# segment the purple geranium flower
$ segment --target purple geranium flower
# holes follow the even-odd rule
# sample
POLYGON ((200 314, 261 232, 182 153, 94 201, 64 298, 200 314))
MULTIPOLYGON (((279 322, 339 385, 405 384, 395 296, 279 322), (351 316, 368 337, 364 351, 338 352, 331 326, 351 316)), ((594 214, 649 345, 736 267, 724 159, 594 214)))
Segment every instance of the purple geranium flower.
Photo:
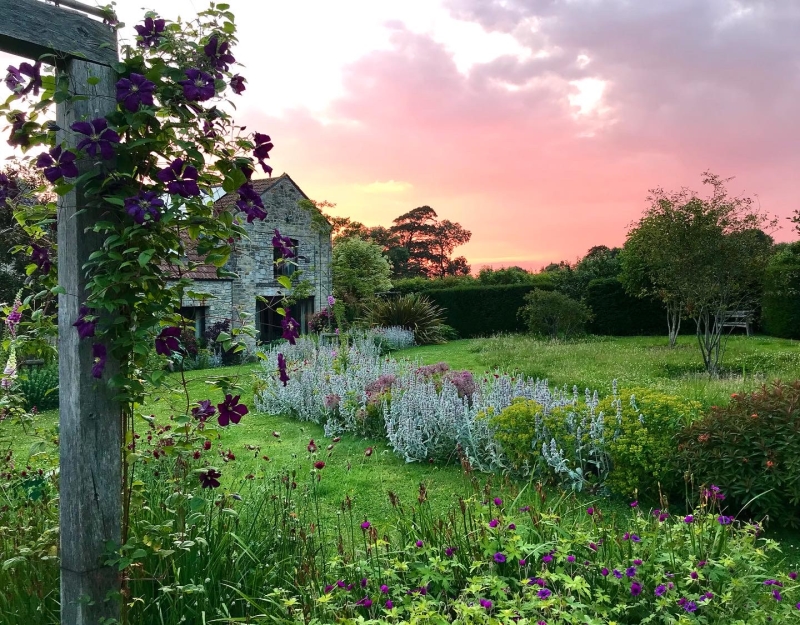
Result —
POLYGON ((230 79, 230 87, 236 94, 240 94, 244 92, 246 88, 245 84, 245 79, 241 75, 237 74, 230 79))
POLYGON ((252 223, 254 219, 264 220, 267 216, 261 197, 255 190, 251 183, 247 182, 238 189, 239 199, 236 203, 236 206, 247 215, 247 222, 252 223))
POLYGON ((635 576, 637 571, 637 570, 635 566, 631 566, 626 569, 626 573, 627 577, 631 578, 635 576))
POLYGON ((731 524, 735 517, 722 515, 717 518, 718 522, 722 525, 727 525, 731 524))
POLYGON ((169 356, 174 352, 178 350, 180 346, 178 339, 181 333, 181 328, 174 326, 169 327, 164 327, 155 340, 156 353, 160 355, 169 356))
POLYGON ((355 604, 367 608, 371 607, 373 602, 372 601, 369 597, 365 597, 361 599, 355 604))
POLYGON ((619 570, 615 568, 612 572, 612 573, 617 579, 621 579, 623 576, 623 575, 619 570))
POLYGON ((36 166, 44 169, 44 177, 53 184, 62 177, 69 178, 77 177, 79 173, 74 161, 76 160, 76 155, 69 151, 64 151, 60 145, 50 148, 49 153, 43 153, 39 155, 36 162, 36 166))
POLYGON ((499 524, 499 520, 497 519, 492 519, 489 523, 489 527, 492 528, 496 528, 499 524))
POLYGON ((479 602, 481 606, 482 607, 487 610, 491 610, 493 606, 493 602, 491 600, 485 599, 480 599, 479 602))
POLYGON ((662 596, 666 593, 667 589, 666 588, 663 584, 657 586, 654 592, 655 596, 661 597, 662 596))
POLYGON ((51 262, 49 257, 49 253, 47 249, 34 243, 31 246, 32 249, 31 260, 43 274, 49 274, 51 267, 51 262))
POLYGON ((138 224, 142 225, 148 220, 155 222, 159 221, 161 216, 161 211, 165 206, 164 202, 154 191, 143 191, 136 196, 130 197, 125 200, 125 210, 134 220, 138 224))
POLYGON ((183 93, 187 100, 192 101, 205 101, 211 99, 215 94, 215 89, 214 78, 207 73, 195 68, 184 71, 188 79, 178 82, 183 88, 183 93))
POLYGON ((161 35, 165 30, 165 20, 160 18, 155 19, 151 17, 146 17, 143 25, 135 25, 134 27, 140 39, 137 44, 141 47, 154 47, 158 45, 161 35))
POLYGON ((642 585, 638 582, 634 581, 631 585, 630 590, 631 595, 635 597, 641 594, 642 590, 642 585))
POLYGON ((198 175, 197 169, 194 166, 186 164, 183 159, 179 158, 173 161, 168 167, 161 169, 157 172, 157 177, 161 182, 166 183, 168 192, 172 194, 176 194, 186 198, 200 195, 200 190, 197 183, 198 175))
POLYGON ((202 422, 205 421, 216 413, 216 410, 209 399, 205 400, 201 400, 196 407, 193 407, 191 411, 193 418, 197 419, 202 422))
POLYGON ((73 131, 83 134, 86 138, 82 139, 77 146, 78 150, 84 150, 92 157, 96 157, 99 152, 103 159, 111 159, 114 155, 114 149, 112 144, 118 144, 120 140, 119 135, 113 130, 108 128, 108 124, 105 118, 98 118, 89 122, 85 121, 73 123, 70 127, 73 131))
POLYGON ((293 243, 290 237, 282 235, 278 229, 274 229, 274 234, 275 233, 272 239, 272 243, 273 247, 280 250, 281 257, 285 259, 293 258, 295 255, 293 243))
POLYGON ((300 325, 298 321, 293 318, 287 311, 281 321, 282 329, 282 338, 286 339, 291 345, 296 345, 296 339, 299 338, 300 325))
POLYGON ((686 524, 690 524, 693 523, 694 519, 693 515, 688 515, 684 517, 684 521, 686 524))
POLYGON ((551 562, 553 558, 551 554, 546 554, 542 556, 542 562, 547 563, 551 562))
POLYGON ((445 555, 448 557, 452 557, 457 550, 457 547, 447 547, 445 550, 445 555))
POLYGON ((502 552, 498 552, 494 554, 493 558, 496 563, 505 563, 507 558, 506 557, 502 552))
POLYGON ((393 607, 393 603, 391 600, 387 600, 385 604, 385 608, 389 610, 391 610, 393 607))
POLYGON ((236 59, 229 53, 229 43, 226 41, 219 42, 219 37, 215 34, 210 38, 208 42, 204 47, 204 52, 210 63, 211 67, 217 70, 226 71, 229 69, 229 64, 234 63, 236 59))
POLYGON ((287 366, 285 358, 283 354, 279 353, 277 358, 277 362, 279 371, 279 379, 285 387, 289 379, 287 372, 287 366))
POLYGON ((220 472, 213 468, 209 468, 198 475, 202 488, 218 488, 220 485, 219 479, 221 476, 220 472))
POLYGON ((270 174, 272 173, 272 168, 263 161, 269 158, 269 152, 274 147, 269 136, 267 135, 256 132, 254 135, 254 140, 255 146, 254 151, 254 155, 261 165, 264 172, 270 174))
POLYGON ((389 589, 388 585, 384 584, 383 583, 380 587, 380 592, 383 594, 387 594, 389 593, 389 589))
POLYGON ((92 344, 92 356, 94 360, 94 364, 92 368, 92 376, 97 379, 101 378, 107 361, 107 351, 105 345, 98 343, 92 344))
POLYGON ((79 338, 83 339, 95 336, 95 332, 97 324, 97 319, 88 320, 86 316, 93 316, 92 310, 85 306, 81 306, 79 310, 79 315, 77 319, 72 325, 78 330, 79 338))
POLYGON ((117 102, 122 103, 127 110, 131 112, 137 111, 142 104, 153 106, 153 95, 156 87, 154 83, 150 81, 142 75, 137 73, 132 73, 129 78, 121 78, 116 84, 116 96, 117 102))
POLYGON ((219 411, 218 422, 220 426, 227 426, 229 422, 236 424, 240 422, 242 416, 246 415, 248 411, 247 407, 239 402, 240 395, 234 396, 230 394, 226 394, 224 401, 216 406, 219 411))
POLYGON ((546 588, 542 588, 537 592, 537 596, 541 599, 546 599, 552 594, 550 590, 546 588))
POLYGON ((574 563, 576 560, 575 556, 571 554, 567 556, 567 561, 570 563, 574 563))
POLYGON ((609 573, 609 569, 606 567, 602 567, 601 571, 600 571, 602 576, 606 577, 609 573))

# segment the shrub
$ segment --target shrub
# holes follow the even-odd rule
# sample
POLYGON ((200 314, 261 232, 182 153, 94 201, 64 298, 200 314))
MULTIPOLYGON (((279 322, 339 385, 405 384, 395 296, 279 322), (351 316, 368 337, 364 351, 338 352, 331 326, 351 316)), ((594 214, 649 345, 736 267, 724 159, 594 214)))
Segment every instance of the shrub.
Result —
POLYGON ((518 316, 523 320, 530 331, 535 334, 550 336, 550 338, 567 337, 583 333, 586 325, 592 318, 591 310, 583 303, 573 299, 559 292, 549 292, 536 289, 525 295, 525 305, 519 309, 518 316))
POLYGON ((441 333, 444 311, 424 295, 411 295, 377 300, 368 305, 365 315, 365 319, 371 326, 393 327, 401 327, 413 332, 415 342, 420 345, 438 344, 444 341, 441 333))
POLYGON ((231 322, 228 318, 211 324, 206 330, 204 334, 204 338, 208 347, 212 351, 216 358, 221 359, 223 366, 228 366, 238 364, 241 359, 241 354, 236 352, 233 348, 226 350, 220 345, 216 343, 219 335, 223 333, 230 334, 231 328, 231 322))
POLYGON ((712 407, 705 417, 684 430, 679 436, 680 464, 692 473, 696 481, 707 484, 713 482, 724 487, 729 496, 737 506, 750 505, 745 513, 757 518, 767 515, 779 524, 796 526, 800 524, 800 400, 800 380, 790 384, 778 382, 747 394, 734 394, 729 405, 724 407, 712 407))
POLYGON ((543 274, 534 274, 537 278, 536 282, 510 285, 462 287, 427 291, 426 295, 445 310, 445 323, 453 327, 460 336, 466 338, 503 333, 521 332, 525 329, 524 322, 517 317, 517 311, 524 303, 524 296, 535 288, 552 290, 552 285, 549 281, 538 278, 539 276, 548 277, 543 274))
POLYGON ((197 358, 199 348, 197 339, 194 328, 190 326, 185 326, 181 328, 180 342, 183 349, 182 351, 185 355, 191 358, 197 358))
POLYGON ((587 286, 586 303, 594 314, 588 328, 592 334, 613 336, 654 335, 665 334, 667 330, 666 312, 661 302, 648 298, 635 298, 627 294, 621 282, 617 278, 594 279, 587 286))
POLYGON ((311 315, 308 320, 308 331, 315 333, 327 332, 332 331, 338 327, 334 312, 326 306, 318 312, 311 315))
POLYGON ((34 407, 41 411, 57 408, 59 404, 59 398, 58 394, 59 384, 58 363, 54 363, 44 366, 33 366, 26 369, 19 382, 19 389, 25 399, 25 409, 30 410, 34 407))
POLYGON ((800 244, 796 243, 779 250, 771 259, 765 274, 764 291, 762 303, 762 323, 763 329, 767 334, 785 338, 800 339, 800 244))

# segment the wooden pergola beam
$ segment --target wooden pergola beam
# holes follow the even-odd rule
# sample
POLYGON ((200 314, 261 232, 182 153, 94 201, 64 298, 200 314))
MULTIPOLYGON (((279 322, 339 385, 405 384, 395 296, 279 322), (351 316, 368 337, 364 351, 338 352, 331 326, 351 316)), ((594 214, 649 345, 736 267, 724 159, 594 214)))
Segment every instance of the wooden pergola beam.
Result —
POLYGON ((31 59, 36 59, 45 54, 54 54, 59 58, 77 58, 98 64, 109 66, 118 61, 116 33, 111 27, 75 11, 46 4, 37 0, 0 0, 0 50, 31 59))

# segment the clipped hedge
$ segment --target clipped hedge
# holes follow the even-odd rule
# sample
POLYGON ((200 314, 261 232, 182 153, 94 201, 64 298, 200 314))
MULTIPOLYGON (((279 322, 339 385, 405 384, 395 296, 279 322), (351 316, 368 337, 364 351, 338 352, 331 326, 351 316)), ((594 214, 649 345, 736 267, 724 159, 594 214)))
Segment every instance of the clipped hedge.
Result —
POLYGON ((552 286, 544 286, 538 287, 534 284, 486 286, 433 290, 429 290, 424 293, 435 303, 445 309, 445 323, 455 329, 462 338, 491 335, 502 332, 522 332, 526 330, 524 322, 517 317, 517 312, 525 303, 525 295, 535 289, 552 290, 552 286))
POLYGON ((627 294, 621 282, 617 278, 593 279, 587 287, 586 302, 593 312, 594 316, 588 327, 591 334, 617 336, 646 335, 654 335, 667 334, 666 312, 662 304, 656 300, 648 298, 638 299, 627 294))
POLYGON ((765 273, 764 292, 762 301, 761 322, 763 330, 768 335, 784 338, 800 339, 800 245, 795 244, 775 255, 765 273))

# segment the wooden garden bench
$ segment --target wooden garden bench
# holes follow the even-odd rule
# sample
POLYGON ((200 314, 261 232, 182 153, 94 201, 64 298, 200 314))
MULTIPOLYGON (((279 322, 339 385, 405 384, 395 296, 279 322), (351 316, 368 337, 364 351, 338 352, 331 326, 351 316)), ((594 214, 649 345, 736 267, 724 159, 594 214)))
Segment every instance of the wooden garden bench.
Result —
POLYGON ((751 336, 751 323, 753 311, 727 311, 725 314, 725 320, 723 323, 723 328, 727 327, 736 328, 745 328, 747 336, 751 336))

